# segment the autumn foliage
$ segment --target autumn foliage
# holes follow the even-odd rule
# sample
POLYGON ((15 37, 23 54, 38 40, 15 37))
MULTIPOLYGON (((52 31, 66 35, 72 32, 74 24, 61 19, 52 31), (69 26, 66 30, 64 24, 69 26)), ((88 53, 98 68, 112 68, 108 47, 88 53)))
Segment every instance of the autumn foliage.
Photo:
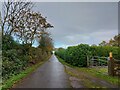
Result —
POLYGON ((46 19, 46 17, 42 16, 43 15, 39 12, 32 11, 32 7, 34 7, 33 3, 31 2, 21 2, 23 1, 14 2, 14 0, 8 0, 8 2, 4 2, 3 6, 4 8, 3 13, 3 17, 1 18, 2 34, 2 60, 3 62, 2 67, 2 71, 3 81, 4 81, 26 69, 26 68, 39 62, 44 60, 46 58, 51 55, 51 52, 53 48, 53 44, 52 39, 50 35, 47 30, 49 28, 53 28, 53 27, 46 19), (36 41, 37 43, 36 47, 33 47, 33 46, 36 41))

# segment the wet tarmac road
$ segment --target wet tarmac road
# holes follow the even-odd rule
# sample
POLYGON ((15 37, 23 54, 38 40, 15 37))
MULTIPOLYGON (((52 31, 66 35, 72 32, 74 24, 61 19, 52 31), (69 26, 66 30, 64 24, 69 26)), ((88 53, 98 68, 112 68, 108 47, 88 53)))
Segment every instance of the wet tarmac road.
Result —
POLYGON ((14 88, 70 88, 70 83, 68 79, 69 78, 67 74, 66 74, 64 70, 64 66, 59 62, 55 55, 52 55, 50 59, 45 63, 41 66, 35 71, 26 78, 16 85, 15 86, 14 88))

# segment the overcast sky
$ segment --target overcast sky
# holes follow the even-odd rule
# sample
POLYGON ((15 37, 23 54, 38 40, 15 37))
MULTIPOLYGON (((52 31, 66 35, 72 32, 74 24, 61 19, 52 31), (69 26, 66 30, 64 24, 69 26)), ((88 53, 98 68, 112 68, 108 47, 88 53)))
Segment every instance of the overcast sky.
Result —
POLYGON ((54 41, 55 47, 65 47, 82 43, 93 45, 91 44, 98 44, 103 40, 107 41, 115 35, 119 34, 118 33, 118 3, 116 2, 75 2, 77 3, 69 2, 55 2, 48 2, 42 3, 44 2, 39 2, 35 4, 36 8, 35 6, 34 10, 41 12, 43 16, 46 16, 48 21, 53 25, 54 25, 54 28, 49 30, 51 33, 54 41))
MULTIPOLYGON (((47 20, 55 27, 52 29, 50 29, 51 35, 54 41, 55 47, 65 47, 82 43, 90 44, 90 45, 94 44, 98 44, 103 40, 107 41, 111 38, 118 34, 118 3, 116 2, 37 2, 36 4, 35 2, 35 7, 33 8, 35 11, 39 11, 43 16, 47 17, 47 20)), ((107 0, 105 1, 109 1, 111 0, 107 0)), ((100 0, 95 0, 97 1, 99 1, 100 0)), ((95 1, 94 0, 90 0, 93 1, 95 1)), ((88 0, 83 0, 86 1, 88 0)), ((33 0, 35 1, 37 0, 33 0)), ((74 0, 76 1, 78 0, 74 0)))

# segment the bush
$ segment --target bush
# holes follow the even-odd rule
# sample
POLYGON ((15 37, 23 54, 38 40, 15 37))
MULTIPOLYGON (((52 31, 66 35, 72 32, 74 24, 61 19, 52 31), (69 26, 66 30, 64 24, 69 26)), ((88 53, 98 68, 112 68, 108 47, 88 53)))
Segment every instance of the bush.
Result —
POLYGON ((2 66, 2 73, 3 81, 7 80, 9 78, 14 75, 18 74, 22 71, 26 69, 28 67, 34 64, 35 64, 40 61, 43 60, 50 55, 50 52, 40 48, 31 47, 33 46, 30 44, 22 44, 18 43, 15 41, 14 41, 12 37, 8 35, 4 35, 2 41, 2 63, 3 61, 2 66))
POLYGON ((65 60, 65 62, 66 62, 74 66, 83 67, 87 66, 87 55, 90 54, 90 50, 89 52, 90 48, 89 45, 85 44, 81 44, 77 46, 68 47, 65 51, 65 49, 61 49, 57 51, 56 52, 57 55, 61 58, 65 60))
POLYGON ((111 46, 91 46, 91 50, 92 56, 98 56, 103 57, 101 56, 105 57, 109 57, 109 53, 112 52, 113 54, 113 58, 120 60, 120 54, 119 56, 120 48, 119 47, 111 46))
POLYGON ((65 52, 66 50, 62 48, 59 49, 59 50, 54 53, 60 57, 60 58, 65 59, 65 52))
POLYGON ((14 41, 12 37, 8 35, 4 35, 3 37, 2 35, 2 50, 8 50, 19 47, 20 43, 19 45, 18 43, 14 41))
POLYGON ((2 60, 3 64, 2 62, 2 72, 3 80, 4 80, 12 76, 12 75, 20 73, 20 72, 26 68, 28 63, 28 59, 27 56, 22 55, 24 56, 22 56, 17 54, 17 50, 13 49, 10 50, 4 51, 3 50, 3 55, 2 60))
POLYGON ((2 71, 3 81, 9 78, 14 75, 19 73, 23 70, 28 66, 28 62, 29 58, 27 57, 30 55, 25 54, 23 50, 24 50, 24 46, 14 41, 12 37, 8 35, 4 35, 2 39, 2 71))
POLYGON ((28 61, 35 63, 39 61, 42 61, 46 56, 47 58, 47 54, 44 50, 43 52, 41 48, 37 48, 31 47, 29 51, 30 55, 30 60, 28 61))
MULTIPOLYGON (((90 46, 86 44, 79 44, 81 45, 69 47, 66 49, 61 48, 56 51, 55 54, 59 56, 61 58, 66 62, 74 66, 82 67, 86 67, 87 65, 87 56, 91 57, 94 56, 105 57, 109 57, 109 52, 112 52, 113 54, 113 58, 120 60, 120 55, 119 57, 120 49, 120 48, 116 47, 106 46, 90 46)), ((104 63, 104 61, 101 61, 101 63, 104 63)))

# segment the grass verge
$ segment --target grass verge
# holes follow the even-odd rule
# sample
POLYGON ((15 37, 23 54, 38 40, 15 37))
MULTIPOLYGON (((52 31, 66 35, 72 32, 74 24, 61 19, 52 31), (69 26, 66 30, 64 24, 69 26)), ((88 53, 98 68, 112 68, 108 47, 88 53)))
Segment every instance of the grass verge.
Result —
MULTIPOLYGON (((58 60, 63 64, 73 68, 77 70, 78 71, 83 72, 94 77, 99 78, 108 82, 114 85, 118 85, 119 82, 120 84, 120 82, 119 78, 115 76, 116 77, 109 76, 107 73, 107 68, 88 68, 82 67, 82 68, 74 66, 71 65, 65 62, 64 60, 57 56, 58 60)), ((73 76, 75 76, 75 75, 68 71, 67 72, 67 73, 73 76)))
POLYGON ((116 76, 113 77, 108 75, 109 74, 105 74, 107 70, 107 68, 99 68, 99 70, 96 68, 76 68, 80 71, 85 72, 92 76, 99 78, 108 82, 114 85, 118 85, 119 81, 119 78, 116 76))
POLYGON ((26 77, 31 73, 36 70, 39 66, 46 62, 50 57, 51 56, 48 57, 43 61, 36 64, 30 67, 29 67, 25 70, 18 74, 13 76, 9 79, 5 81, 2 85, 2 90, 6 90, 12 88, 13 85, 22 79, 26 77))

